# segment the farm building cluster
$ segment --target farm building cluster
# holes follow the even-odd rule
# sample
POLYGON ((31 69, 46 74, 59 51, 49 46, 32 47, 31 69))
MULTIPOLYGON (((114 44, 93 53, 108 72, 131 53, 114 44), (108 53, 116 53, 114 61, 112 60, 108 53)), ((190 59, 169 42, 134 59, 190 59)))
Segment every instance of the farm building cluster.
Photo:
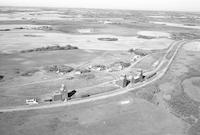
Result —
MULTIPOLYGON (((132 64, 138 61, 144 56, 147 54, 141 54, 139 55, 135 55, 128 60, 130 61, 125 61, 119 60, 107 65, 99 64, 88 65, 87 67, 77 67, 75 68, 64 64, 60 65, 50 65, 45 67, 44 69, 45 71, 54 73, 62 75, 67 74, 66 80, 71 80, 75 78, 76 77, 80 77, 83 75, 87 75, 89 72, 92 76, 93 71, 97 72, 100 71, 111 72, 115 72, 123 70, 126 68, 130 67, 131 65, 132 64)), ((30 105, 35 104, 37 104, 41 102, 51 102, 62 101, 64 102, 69 100, 73 98, 75 98, 76 92, 76 90, 72 90, 72 91, 67 90, 64 84, 62 84, 60 89, 58 90, 56 90, 51 93, 40 97, 40 99, 38 98, 31 98, 26 100, 26 104, 30 105)), ((126 75, 122 75, 119 80, 116 81, 116 84, 121 87, 123 88, 128 86, 130 84, 135 84, 139 82, 143 82, 144 80, 149 78, 155 75, 155 73, 150 75, 145 75, 142 70, 135 75, 131 75, 127 77, 126 75)))

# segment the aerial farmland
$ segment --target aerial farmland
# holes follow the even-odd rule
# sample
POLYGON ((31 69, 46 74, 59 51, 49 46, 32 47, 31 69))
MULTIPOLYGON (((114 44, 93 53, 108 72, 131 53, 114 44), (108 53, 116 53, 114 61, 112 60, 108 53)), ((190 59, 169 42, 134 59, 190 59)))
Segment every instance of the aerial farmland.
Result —
POLYGON ((200 129, 200 58, 200 14, 191 12, 153 11, 118 10, 103 9, 71 8, 7 7, 0 7, 0 131, 2 135, 58 135, 70 134, 79 135, 133 135, 200 135, 200 129))

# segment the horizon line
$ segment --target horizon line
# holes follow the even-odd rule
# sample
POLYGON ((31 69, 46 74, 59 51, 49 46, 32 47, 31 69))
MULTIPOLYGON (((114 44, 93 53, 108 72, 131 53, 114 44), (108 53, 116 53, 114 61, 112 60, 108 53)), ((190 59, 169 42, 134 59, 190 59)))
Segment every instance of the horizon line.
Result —
POLYGON ((84 7, 74 7, 58 6, 27 6, 29 5, 25 6, 20 6, 4 5, 0 5, 0 7, 9 7, 24 8, 50 8, 55 9, 53 8, 64 9, 95 9, 99 10, 97 9, 104 10, 116 10, 131 11, 147 11, 160 12, 158 11, 163 12, 188 12, 192 13, 190 12, 194 13, 192 12, 196 13, 200 13, 200 11, 192 10, 194 11, 187 10, 183 11, 185 10, 170 10, 172 9, 166 10, 160 10, 146 9, 147 10, 143 9, 132 9, 126 8, 128 9, 123 8, 125 9, 121 8, 100 8, 84 7))

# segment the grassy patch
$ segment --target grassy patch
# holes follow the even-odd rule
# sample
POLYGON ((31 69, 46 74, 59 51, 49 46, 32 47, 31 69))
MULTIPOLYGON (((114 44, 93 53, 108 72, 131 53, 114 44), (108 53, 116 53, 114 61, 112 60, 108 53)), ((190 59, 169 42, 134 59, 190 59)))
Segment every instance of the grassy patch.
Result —
POLYGON ((136 92, 136 96, 138 97, 146 100, 153 103, 154 101, 153 102, 154 98, 154 94, 160 91, 159 90, 157 87, 158 86, 152 85, 147 86, 149 87, 145 87, 140 89, 136 92))
POLYGON ((198 122, 196 124, 192 125, 193 126, 189 129, 188 134, 191 135, 200 135, 200 120, 198 120, 198 122))
POLYGON ((198 33, 190 33, 184 32, 176 33, 178 32, 174 32, 170 35, 172 35, 172 39, 177 40, 187 39, 191 40, 198 39, 200 38, 200 34, 198 33))
MULTIPOLYGON (((189 98, 185 93, 182 93, 182 94, 174 96, 171 97, 173 98, 169 101, 168 102, 169 106, 173 109, 174 113, 184 118, 188 118, 192 116, 196 117, 194 118, 199 118, 199 107, 198 103, 189 98)), ((186 121, 190 123, 192 121, 189 119, 185 119, 186 121)))

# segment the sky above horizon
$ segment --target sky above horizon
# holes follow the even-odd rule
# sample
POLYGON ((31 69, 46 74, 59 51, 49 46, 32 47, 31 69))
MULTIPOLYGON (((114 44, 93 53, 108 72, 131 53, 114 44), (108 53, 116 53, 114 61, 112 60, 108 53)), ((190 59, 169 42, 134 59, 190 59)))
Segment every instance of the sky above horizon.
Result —
POLYGON ((24 6, 43 7, 55 7, 84 8, 91 8, 120 9, 142 10, 160 10, 189 11, 200 11, 200 0, 0 0, 0 6, 24 6))

